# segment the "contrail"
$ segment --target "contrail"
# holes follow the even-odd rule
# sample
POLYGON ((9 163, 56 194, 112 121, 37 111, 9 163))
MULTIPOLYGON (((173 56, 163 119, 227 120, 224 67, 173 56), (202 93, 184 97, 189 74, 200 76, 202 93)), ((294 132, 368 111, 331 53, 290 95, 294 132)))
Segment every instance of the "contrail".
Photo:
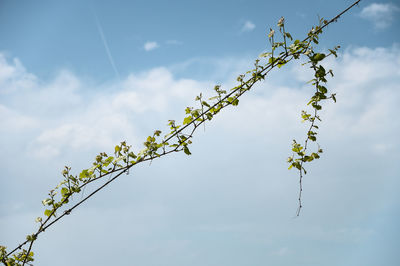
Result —
POLYGON ((118 70, 117 69, 115 64, 111 53, 105 36, 103 30, 96 13, 93 7, 93 12, 95 19, 98 31, 100 35, 104 46, 109 60, 112 67, 118 79, 119 81, 120 79, 120 75, 118 70))

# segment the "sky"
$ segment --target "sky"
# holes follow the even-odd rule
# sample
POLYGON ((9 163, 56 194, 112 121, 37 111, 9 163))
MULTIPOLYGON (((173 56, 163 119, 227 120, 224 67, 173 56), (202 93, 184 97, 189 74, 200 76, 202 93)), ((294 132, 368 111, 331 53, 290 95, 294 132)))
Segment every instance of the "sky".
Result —
MULTIPOLYGON (((301 123, 300 113, 313 93, 313 87, 306 83, 313 75, 299 60, 272 71, 266 79, 240 98, 239 106, 227 108, 195 134, 191 148, 192 155, 172 154, 148 164, 138 165, 42 234, 34 245, 35 265, 139 265, 143 266, 224 265, 236 266, 259 265, 394 266, 400 263, 400 199, 399 195, 400 125, 400 1, 363 1, 325 30, 317 48, 324 51, 336 45, 341 45, 337 58, 327 58, 325 64, 336 75, 328 80, 328 88, 337 95, 337 103, 326 102, 322 111, 318 142, 324 150, 320 160, 309 164, 303 185, 303 208, 299 217, 295 217, 298 201, 298 174, 288 170, 287 157, 291 155, 291 141, 304 139, 307 124, 301 123)), ((267 35, 281 16, 285 16, 285 29, 301 40, 320 17, 331 18, 351 4, 348 0, 261 1, 257 0, 217 1, 54 1, 0 0, 0 190, 0 244, 12 249, 38 228, 34 218, 43 215, 42 201, 50 190, 62 180, 61 171, 67 164, 75 174, 90 167, 95 156, 102 151, 112 154, 115 145, 124 140, 136 151, 141 150, 146 137, 156 129, 165 130, 168 119, 182 120, 186 106, 195 106, 194 97, 200 93, 209 95, 216 83, 227 89, 236 86, 236 77, 250 69, 255 59, 270 46, 267 35)))

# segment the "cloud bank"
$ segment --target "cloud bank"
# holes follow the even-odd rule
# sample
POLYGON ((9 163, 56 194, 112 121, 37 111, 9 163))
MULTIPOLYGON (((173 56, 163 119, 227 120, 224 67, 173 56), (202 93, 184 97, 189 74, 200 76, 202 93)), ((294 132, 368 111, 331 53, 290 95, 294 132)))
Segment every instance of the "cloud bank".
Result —
MULTIPOLYGON (((39 239, 36 249, 38 265, 50 265, 52 256, 62 256, 66 249, 80 258, 83 263, 101 265, 113 264, 170 265, 243 265, 244 258, 253 265, 263 265, 267 262, 288 265, 353 265, 352 255, 362 251, 363 265, 373 265, 375 258, 384 259, 389 266, 397 258, 387 247, 396 246, 399 241, 385 236, 397 223, 398 217, 393 215, 398 205, 398 170, 400 122, 397 117, 400 112, 400 47, 395 46, 383 48, 352 47, 342 52, 339 59, 327 62, 336 75, 328 84, 337 95, 338 103, 328 103, 321 115, 320 143, 326 151, 305 178, 304 207, 301 220, 291 220, 296 208, 297 182, 295 173, 287 171, 285 162, 292 137, 303 138, 305 130, 300 122, 300 112, 313 89, 304 83, 310 79, 307 71, 296 66, 287 67, 286 72, 279 71, 242 98, 236 110, 227 110, 196 135, 191 157, 180 155, 154 162, 152 167, 139 167, 129 176, 120 180, 89 204, 49 232, 46 239, 39 239), (109 254, 111 249, 120 252, 118 258, 112 255, 99 258, 95 253, 109 254), (379 243, 380 248, 368 253, 370 243, 379 243), (287 82, 288 74, 294 82, 287 82)), ((128 75, 119 81, 106 84, 94 84, 65 69, 49 80, 43 80, 26 70, 18 59, 10 59, 0 55, 0 125, 2 154, 0 166, 8 171, 7 177, 0 180, 3 189, 0 222, 2 239, 10 246, 32 229, 25 226, 35 218, 41 210, 39 206, 34 213, 28 204, 34 199, 39 204, 45 189, 59 182, 56 176, 67 158, 75 169, 86 166, 95 153, 109 150, 122 139, 140 149, 143 138, 168 120, 183 118, 183 109, 194 102, 195 95, 207 88, 212 88, 213 81, 178 78, 172 70, 162 67, 128 75), (38 174, 30 169, 44 167, 38 174), (56 168, 53 172, 46 172, 46 168, 56 168), (42 187, 32 189, 38 181, 42 187), (25 162, 24 167, 18 167, 21 161, 25 162)), ((229 79, 221 84, 232 84, 229 79)))

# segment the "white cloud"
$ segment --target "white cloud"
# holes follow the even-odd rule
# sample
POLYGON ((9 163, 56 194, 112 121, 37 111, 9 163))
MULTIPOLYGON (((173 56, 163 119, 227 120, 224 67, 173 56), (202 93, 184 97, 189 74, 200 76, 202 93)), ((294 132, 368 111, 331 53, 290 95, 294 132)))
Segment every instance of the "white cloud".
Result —
POLYGON ((195 97, 206 85, 202 82, 186 79, 176 79, 167 68, 156 68, 146 72, 129 75, 120 82, 116 82, 108 86, 118 88, 118 90, 101 91, 101 87, 94 91, 90 86, 77 76, 69 71, 62 70, 51 80, 46 82, 37 79, 23 68, 20 63, 8 63, 4 56, 0 56, 2 84, 14 83, 14 89, 8 92, 7 97, 0 100, 0 115, 1 131, 5 138, 12 137, 13 133, 20 131, 22 136, 26 130, 35 129, 34 135, 26 136, 27 148, 25 152, 35 157, 45 159, 59 156, 63 151, 107 150, 120 141, 129 139, 133 145, 141 145, 143 134, 150 134, 156 128, 152 128, 147 132, 140 128, 145 120, 141 116, 153 113, 158 122, 154 124, 164 126, 167 122, 165 111, 177 110, 183 111, 187 103, 192 103, 195 97), (25 86, 26 77, 31 78, 29 87, 25 86))
MULTIPOLYGON (((369 136, 371 148, 380 153, 387 148, 396 146, 400 144, 394 132, 400 132, 400 123, 396 116, 399 112, 400 92, 400 47, 395 45, 389 48, 378 48, 356 47, 345 50, 338 59, 328 61, 327 69, 332 68, 335 75, 328 84, 328 88, 332 88, 332 92, 337 93, 338 103, 328 103, 322 115, 322 127, 330 128, 325 136, 336 140, 341 134, 357 138, 369 136)), ((241 107, 244 112, 226 112, 223 123, 231 130, 249 132, 255 136, 259 137, 276 133, 288 136, 302 129, 299 119, 300 113, 305 106, 305 102, 311 95, 311 86, 299 84, 299 88, 287 87, 278 84, 274 85, 266 81, 258 90, 260 94, 249 94, 246 100, 242 100, 241 107), (248 119, 248 117, 259 117, 260 113, 264 119, 248 119), (241 128, 236 128, 237 123, 241 124, 241 128), (281 123, 286 123, 282 129, 281 123)), ((295 66, 292 70, 300 81, 305 82, 311 79, 307 68, 295 66)))
MULTIPOLYGON (((2 84, 14 82, 14 93, 9 92, 10 102, 5 102, 0 106, 2 131, 9 132, 24 128, 40 128, 35 138, 29 141, 29 152, 39 157, 56 156, 66 149, 105 149, 126 138, 137 144, 141 142, 137 135, 144 134, 137 127, 142 124, 140 116, 151 113, 160 118, 166 118, 165 112, 181 115, 180 111, 193 103, 194 96, 206 88, 210 88, 211 83, 187 79, 178 79, 166 68, 155 68, 145 72, 129 75, 121 81, 110 86, 120 89, 106 92, 101 91, 88 95, 84 92, 88 86, 79 77, 68 71, 62 71, 50 82, 38 81, 34 75, 27 72, 17 60, 7 64, 4 56, 0 56, 2 84), (31 89, 27 89, 26 84, 27 76, 31 89), (21 97, 27 97, 29 101, 21 101, 21 97)), ((335 112, 327 114, 329 122, 339 132, 346 131, 355 135, 361 135, 367 131, 378 135, 382 128, 396 128, 399 124, 390 120, 390 116, 396 112, 395 102, 399 100, 399 92, 396 90, 400 73, 400 50, 397 45, 390 48, 381 48, 371 49, 364 47, 354 48, 346 50, 340 59, 329 63, 336 73, 331 85, 338 94, 339 103, 330 107, 335 112)), ((309 94, 307 85, 299 91, 280 85, 274 86, 267 83, 261 85, 264 97, 254 94, 248 95, 246 100, 241 101, 241 112, 227 112, 222 123, 233 129, 238 122, 244 125, 235 130, 244 134, 254 127, 257 135, 274 134, 275 130, 270 124, 279 124, 284 118, 287 122, 286 131, 290 132, 298 128, 298 117, 302 104, 301 98, 305 101, 309 94), (247 119, 248 115, 256 117, 262 111, 264 120, 247 119)), ((372 145, 376 151, 381 153, 391 147, 389 138, 379 140, 372 145)), ((308 80, 305 72, 295 70, 296 77, 301 80, 308 80)), ((158 121, 163 125, 166 123, 166 119, 158 121)), ((168 115, 168 120, 174 117, 168 115)), ((232 85, 231 81, 224 82, 232 85)), ((235 75, 226 75, 230 78, 235 75)))
POLYGON ((6 132, 8 133, 13 132, 17 132, 22 130, 26 130, 38 127, 39 125, 36 119, 29 116, 30 115, 25 115, 21 114, 16 111, 10 109, 0 104, 0 132, 6 132))
POLYGON ((381 30, 386 28, 390 26, 395 18, 396 16, 395 14, 400 11, 399 7, 391 3, 373 3, 363 8, 360 14, 361 17, 365 19, 369 20, 374 23, 374 27, 377 29, 381 30))
POLYGON ((248 32, 254 30, 256 26, 254 23, 248 20, 249 21, 245 21, 241 29, 242 32, 248 32))
POLYGON ((150 42, 146 42, 144 45, 145 52, 146 51, 150 51, 155 49, 159 47, 158 43, 153 41, 148 41, 150 42))
MULTIPOLYGON (((396 161, 398 157, 400 124, 397 116, 400 111, 400 50, 398 46, 385 48, 354 47, 343 51, 338 59, 329 61, 327 68, 333 68, 335 76, 327 85, 337 93, 338 102, 327 104, 321 116, 321 145, 328 150, 304 181, 305 208, 300 219, 290 219, 295 210, 297 190, 296 174, 286 171, 285 157, 289 150, 291 137, 305 134, 298 115, 313 92, 312 86, 304 84, 309 78, 295 66, 280 69, 271 73, 267 80, 242 97, 239 106, 222 112, 195 139, 192 157, 185 160, 177 155, 150 168, 138 167, 133 178, 126 178, 90 204, 99 208, 88 213, 86 208, 74 214, 66 223, 78 224, 82 219, 90 219, 92 229, 108 224, 114 224, 100 236, 111 240, 113 245, 129 246, 140 255, 141 247, 159 247, 160 236, 165 238, 163 244, 178 242, 175 246, 186 254, 195 251, 199 252, 197 259, 212 256, 216 246, 223 251, 217 254, 233 254, 234 246, 239 245, 243 254, 254 254, 254 246, 260 247, 263 253, 279 259, 301 258, 303 250, 295 249, 306 240, 328 244, 319 248, 321 256, 329 255, 330 244, 353 248, 355 239, 362 241, 374 228, 355 229, 360 223, 364 225, 377 213, 377 207, 396 187, 393 180, 397 180, 396 161), (107 220, 114 212, 119 214, 118 219, 111 221, 107 220), (227 236, 232 240, 232 245, 226 245, 227 236), (201 162, 201 171, 193 171, 201 162), (209 249, 209 241, 214 241, 215 245, 209 249), (287 83, 288 76, 295 82, 287 83)), ((125 139, 136 148, 142 141, 142 137, 166 122, 165 117, 173 119, 182 114, 184 107, 193 104, 193 98, 198 92, 210 87, 208 82, 190 79, 179 79, 167 68, 161 67, 138 73, 132 73, 120 81, 109 85, 112 89, 98 88, 87 93, 89 85, 77 75, 67 71, 60 72, 49 82, 33 79, 31 89, 15 86, 15 90, 7 93, 7 99, 0 97, 0 116, 2 143, 11 143, 17 157, 4 152, 1 161, 4 167, 21 160, 21 154, 34 152, 32 160, 25 160, 24 168, 33 167, 50 156, 57 158, 70 150, 74 169, 83 151, 110 151, 117 142, 125 139), (14 145, 13 136, 25 134, 25 125, 32 130, 20 142, 26 149, 14 145), (31 101, 18 104, 27 92, 31 101), (45 112, 34 111, 39 104, 45 112)), ((32 75, 25 70, 16 75, 8 69, 15 68, 15 62, 3 63, 3 83, 32 75)), ((224 84, 231 84, 232 73, 243 67, 241 60, 225 60, 226 79, 220 81, 224 84), (241 67, 232 67, 235 62, 241 67)), ((70 245, 74 241, 60 223, 54 236, 69 238, 63 243, 79 252, 79 246, 70 245)), ((24 183, 27 188, 44 176, 33 179, 30 172, 26 180, 12 174, 10 182, 24 183)), ((85 253, 108 249, 103 245, 97 246, 91 237, 84 237, 81 245, 96 245, 85 253)), ((161 252, 156 248, 139 258, 136 264, 142 264, 161 252)), ((23 202, 26 194, 11 192, 3 197, 23 202)), ((175 261, 179 256, 174 255, 169 261, 171 265, 187 265, 195 259, 179 263, 175 261)), ((223 61, 205 66, 221 69, 223 61)), ((87 234, 99 235, 97 231, 81 228, 87 234)), ((37 245, 38 254, 43 254, 44 246, 37 245)), ((165 259, 175 251, 165 250, 165 259)), ((7 234, 7 240, 14 238, 16 234, 7 234)), ((42 255, 37 261, 45 260, 47 255, 42 255)))
POLYGON ((12 63, 8 63, 4 54, 0 53, 0 94, 8 93, 14 90, 19 89, 31 88, 37 83, 37 78, 32 73, 27 73, 25 69, 21 63, 18 58, 13 58, 12 63))

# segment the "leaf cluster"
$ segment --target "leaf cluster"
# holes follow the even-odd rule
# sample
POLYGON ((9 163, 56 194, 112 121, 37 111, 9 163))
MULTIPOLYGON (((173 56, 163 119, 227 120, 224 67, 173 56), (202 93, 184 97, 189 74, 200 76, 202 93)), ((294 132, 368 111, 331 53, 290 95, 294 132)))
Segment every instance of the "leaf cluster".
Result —
POLYGON ((302 182, 303 174, 307 174, 307 172, 303 164, 308 163, 320 158, 320 156, 323 151, 317 143, 317 150, 312 152, 308 152, 309 141, 316 142, 318 133, 319 126, 317 124, 321 119, 318 112, 322 110, 322 102, 331 99, 336 103, 336 98, 335 93, 330 93, 326 86, 328 75, 334 76, 333 71, 331 70, 327 70, 320 64, 323 60, 332 55, 337 57, 337 51, 341 46, 337 46, 332 49, 330 49, 328 54, 316 52, 310 44, 313 43, 318 45, 319 34, 321 34, 323 26, 327 24, 328 21, 321 19, 319 25, 311 30, 308 34, 309 40, 308 38, 309 44, 307 50, 304 54, 308 60, 304 65, 308 65, 314 71, 314 78, 309 81, 314 87, 315 91, 313 96, 312 96, 307 104, 313 110, 309 112, 302 110, 301 114, 302 122, 309 122, 309 127, 307 131, 306 138, 303 145, 299 144, 296 140, 293 140, 292 149, 293 154, 286 160, 290 164, 289 169, 293 168, 299 170, 299 205, 296 215, 298 216, 302 207, 301 197, 302 193, 302 182))

